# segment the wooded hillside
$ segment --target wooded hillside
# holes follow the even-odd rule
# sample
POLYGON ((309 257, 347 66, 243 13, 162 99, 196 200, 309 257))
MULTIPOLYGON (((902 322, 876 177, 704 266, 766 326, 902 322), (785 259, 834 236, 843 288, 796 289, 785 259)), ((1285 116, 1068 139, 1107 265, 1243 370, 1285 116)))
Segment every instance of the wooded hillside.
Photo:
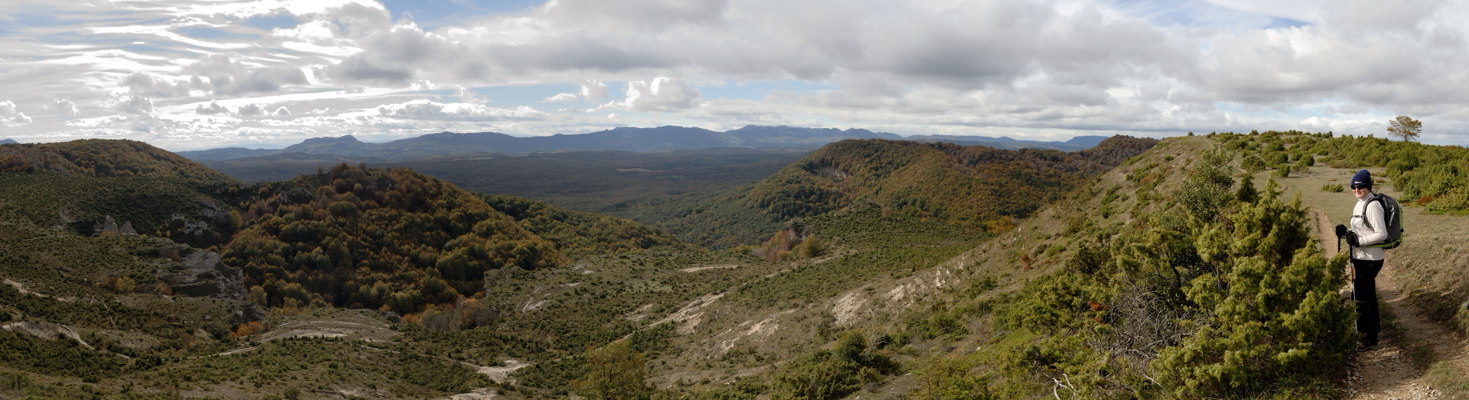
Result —
POLYGON ((444 304, 482 292, 485 271, 509 267, 532 269, 550 267, 566 261, 555 245, 524 229, 514 220, 490 207, 481 199, 444 182, 404 169, 376 170, 340 165, 322 173, 262 187, 258 199, 245 211, 246 226, 223 250, 224 263, 244 269, 253 300, 269 306, 299 307, 309 304, 378 308, 383 306, 403 314, 418 312, 427 304, 444 304))
POLYGON ((932 218, 980 231, 1002 232, 1038 208, 1068 192, 1086 178, 1097 175, 1126 158, 1147 151, 1157 140, 1120 137, 1109 138, 1092 150, 1071 153, 1037 149, 1005 150, 979 146, 880 140, 850 140, 830 144, 740 192, 705 204, 676 219, 674 224, 692 227, 680 235, 685 241, 723 247, 755 242, 788 220, 822 214, 860 202, 876 204, 890 215, 932 218))
POLYGON ((88 139, 57 143, 0 145, 0 173, 11 172, 41 172, 90 177, 143 176, 173 177, 182 178, 195 186, 214 187, 237 183, 229 177, 181 156, 139 141, 123 140, 88 139))

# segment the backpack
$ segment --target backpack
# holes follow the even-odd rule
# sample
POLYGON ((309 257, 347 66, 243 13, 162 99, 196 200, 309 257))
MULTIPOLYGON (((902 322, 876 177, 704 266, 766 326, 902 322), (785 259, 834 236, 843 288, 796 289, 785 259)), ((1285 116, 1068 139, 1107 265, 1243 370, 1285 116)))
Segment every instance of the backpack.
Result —
MULTIPOLYGON (((1389 249, 1393 249, 1400 246, 1402 242, 1402 208, 1398 201, 1392 197, 1381 193, 1375 193, 1374 198, 1368 201, 1369 206, 1372 201, 1378 201, 1383 208, 1388 237, 1384 242, 1362 247, 1367 247, 1389 249)), ((1368 221, 1364 218, 1363 222, 1369 228, 1373 229, 1368 221)))

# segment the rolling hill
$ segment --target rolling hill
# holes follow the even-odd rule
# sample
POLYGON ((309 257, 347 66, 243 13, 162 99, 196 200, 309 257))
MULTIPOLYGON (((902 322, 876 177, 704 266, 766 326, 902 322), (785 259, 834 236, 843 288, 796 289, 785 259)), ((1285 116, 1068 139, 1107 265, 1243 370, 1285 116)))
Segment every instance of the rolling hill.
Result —
POLYGON ((767 247, 720 250, 687 245, 644 225, 608 216, 568 211, 527 199, 473 193, 413 170, 338 166, 291 179, 216 193, 197 190, 190 175, 97 177, 44 165, 0 175, 0 397, 322 397, 422 398, 458 395, 527 398, 604 397, 613 386, 642 397, 693 398, 1339 398, 1352 355, 1351 307, 1338 297, 1343 259, 1322 257, 1310 203, 1288 197, 1340 197, 1320 175, 1369 167, 1397 186, 1416 223, 1399 259, 1412 301, 1439 313, 1447 326, 1469 314, 1454 307, 1468 290, 1458 275, 1461 177, 1462 149, 1297 133, 1146 139, 1112 138, 1085 152, 1001 149, 858 139, 827 145, 758 182, 682 213, 684 224, 727 238, 744 221, 762 221, 743 243, 767 247), (84 230, 62 223, 67 215, 105 215, 134 224, 207 197, 237 215, 236 230, 213 250, 182 244, 158 233, 84 230))
POLYGON ((884 213, 919 218, 933 218, 974 230, 1001 232, 1041 206, 1061 196, 1085 178, 1103 172, 1126 157, 1144 152, 1156 141, 1115 136, 1092 149, 1073 153, 1033 149, 1007 150, 978 146, 965 147, 944 143, 923 144, 888 140, 844 141, 828 145, 759 182, 730 195, 707 202, 658 226, 678 234, 685 241, 715 246, 731 246, 756 242, 791 219, 820 215, 864 201, 882 208, 884 213))
MULTIPOLYGON (((482 306, 484 286, 514 284, 482 279, 490 270, 553 268, 572 260, 563 255, 615 254, 659 246, 683 246, 669 237, 627 220, 566 211, 519 198, 477 196, 442 181, 403 169, 363 169, 344 165, 288 181, 246 188, 197 164, 139 142, 87 141, 46 145, 6 146, 8 171, 0 175, 0 309, 0 394, 51 397, 83 397, 88 393, 140 393, 151 396, 210 393, 255 398, 267 393, 288 394, 321 384, 350 385, 376 397, 420 397, 469 390, 489 382, 461 364, 426 355, 422 338, 403 339, 388 357, 352 346, 310 341, 321 330, 351 326, 389 338, 389 325, 406 319, 415 328, 471 327, 492 322, 497 311, 482 306), (323 369, 349 352, 363 360, 329 374, 285 387, 291 364, 323 369), (217 364, 195 361, 202 358, 287 367, 256 370, 257 375, 221 375, 217 364), (329 311, 330 318, 289 319, 307 309, 329 311), (351 307, 397 311, 356 314, 351 307), (218 355, 228 349, 249 353, 238 356, 218 355), (187 388, 157 382, 196 382, 187 388), (404 376, 404 365, 417 369, 404 376)), ((524 349, 539 348, 536 338, 506 337, 524 349)))

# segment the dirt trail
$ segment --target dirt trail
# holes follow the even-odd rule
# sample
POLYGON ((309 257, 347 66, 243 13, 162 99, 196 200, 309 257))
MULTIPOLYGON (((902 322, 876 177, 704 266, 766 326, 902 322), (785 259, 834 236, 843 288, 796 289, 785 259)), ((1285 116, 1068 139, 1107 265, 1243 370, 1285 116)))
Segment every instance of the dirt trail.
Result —
MULTIPOLYGON (((1347 398, 1367 400, 1410 399, 1441 399, 1445 397, 1419 368, 1431 362, 1422 362, 1416 367, 1413 354, 1422 354, 1431 349, 1432 362, 1443 362, 1456 369, 1464 376, 1469 376, 1469 347, 1448 329, 1426 320, 1408 303, 1406 294, 1396 282, 1391 252, 1385 266, 1377 278, 1378 294, 1385 316, 1392 315, 1391 323, 1385 322, 1379 349, 1358 353, 1347 381, 1347 398)), ((1314 210, 1318 223, 1318 232, 1325 255, 1332 258, 1337 252, 1334 224, 1322 210, 1314 210)))

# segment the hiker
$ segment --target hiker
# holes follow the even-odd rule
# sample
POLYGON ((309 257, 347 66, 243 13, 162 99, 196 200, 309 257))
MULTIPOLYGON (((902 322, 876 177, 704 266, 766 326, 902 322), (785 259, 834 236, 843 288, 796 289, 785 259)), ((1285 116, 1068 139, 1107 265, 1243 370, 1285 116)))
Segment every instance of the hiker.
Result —
POLYGON ((1339 233, 1343 232, 1346 240, 1350 247, 1350 259, 1352 267, 1353 296, 1356 301, 1358 314, 1357 329, 1363 336, 1359 350, 1365 351, 1377 348, 1379 328, 1379 312, 1375 286, 1375 278, 1381 270, 1384 264, 1385 248, 1370 246, 1381 243, 1389 239, 1383 202, 1374 202, 1373 181, 1369 172, 1364 169, 1356 172, 1352 178, 1350 186, 1357 202, 1353 209, 1349 229, 1339 224, 1337 229, 1339 233))

